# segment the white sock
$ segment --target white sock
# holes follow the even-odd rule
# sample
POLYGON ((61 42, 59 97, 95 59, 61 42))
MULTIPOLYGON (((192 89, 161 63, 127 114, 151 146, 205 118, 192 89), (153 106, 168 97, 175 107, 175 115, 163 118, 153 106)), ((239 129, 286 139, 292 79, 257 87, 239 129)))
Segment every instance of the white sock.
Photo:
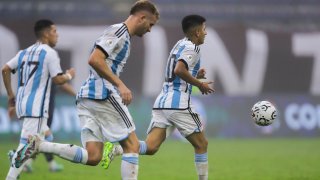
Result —
POLYGON ((123 154, 123 150, 121 146, 122 145, 115 145, 115 150, 114 154, 115 156, 119 156, 123 154))
POLYGON ((198 176, 198 179, 201 180, 208 180, 208 160, 207 153, 203 153, 205 154, 195 154, 195 164, 198 176))
POLYGON ((7 175, 6 180, 16 180, 20 174, 23 168, 27 161, 22 165, 18 168, 16 168, 14 164, 15 164, 15 159, 17 156, 17 152, 24 147, 25 144, 22 144, 20 143, 12 159, 9 171, 7 175))
POLYGON ((138 159, 139 155, 136 153, 126 153, 122 155, 121 170, 121 172, 122 180, 137 180, 138 174, 138 167, 139 167, 138 163, 138 159))
POLYGON ((43 141, 39 146, 39 152, 52 153, 64 159, 71 161, 75 163, 79 163, 86 164, 88 159, 88 154, 87 150, 75 145, 71 144, 64 144, 54 143, 43 141))

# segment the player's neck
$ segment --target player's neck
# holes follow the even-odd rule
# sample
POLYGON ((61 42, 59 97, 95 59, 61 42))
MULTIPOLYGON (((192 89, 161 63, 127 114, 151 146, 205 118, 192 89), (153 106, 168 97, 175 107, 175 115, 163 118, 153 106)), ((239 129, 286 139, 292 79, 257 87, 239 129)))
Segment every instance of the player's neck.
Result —
POLYGON ((38 43, 43 44, 48 44, 48 40, 44 38, 41 38, 37 40, 38 43))
POLYGON ((135 22, 132 16, 129 16, 124 23, 127 27, 128 29, 128 31, 131 37, 135 35, 135 24, 134 26, 135 22))
POLYGON ((189 36, 186 36, 188 39, 189 40, 194 44, 196 45, 200 45, 200 44, 197 37, 193 36, 187 37, 189 36))

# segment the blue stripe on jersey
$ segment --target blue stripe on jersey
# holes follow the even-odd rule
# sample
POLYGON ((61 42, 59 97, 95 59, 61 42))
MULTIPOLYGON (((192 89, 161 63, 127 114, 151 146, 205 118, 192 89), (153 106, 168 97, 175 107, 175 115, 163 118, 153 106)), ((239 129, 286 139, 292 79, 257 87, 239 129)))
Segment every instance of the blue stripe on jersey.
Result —
MULTIPOLYGON (((195 77, 196 77, 197 74, 200 68, 200 59, 195 66, 192 72, 192 76, 195 77)), ((188 90, 191 95, 192 89, 192 85, 190 85, 188 90)))
POLYGON ((102 85, 102 98, 104 99, 108 97, 108 91, 104 82, 102 78, 101 77, 102 85))
POLYGON ((165 95, 161 97, 161 98, 159 102, 159 107, 162 107, 163 109, 165 102, 166 97, 167 99, 169 86, 167 83, 164 90, 165 94, 165 95), (162 105, 161 103, 162 101, 162 105))
POLYGON ((180 77, 176 77, 174 81, 173 82, 173 89, 174 91, 172 99, 171 107, 174 108, 179 108, 180 101, 181 91, 179 89, 181 84, 180 81, 180 77))
MULTIPOLYGON (((179 108, 180 100, 181 93, 179 89, 181 84, 180 81, 180 77, 177 76, 174 80, 173 83, 173 89, 174 91, 172 99, 171 107, 174 108, 179 108)), ((180 47, 177 53, 177 56, 176 61, 178 61, 182 51, 183 51, 186 46, 184 45, 180 47)))
MULTIPOLYGON (((23 72, 24 70, 24 75, 20 78, 22 78, 22 82, 24 82, 22 91, 20 95, 20 99, 21 101, 19 103, 20 109, 22 109, 21 106, 22 106, 22 102, 25 90, 25 89, 27 82, 27 78, 29 73, 28 69, 30 69, 28 65, 28 62, 31 60, 32 61, 34 53, 36 50, 38 46, 37 45, 33 45, 29 54, 27 55, 28 57, 24 64, 24 68, 22 67, 23 72)), ((21 111, 22 113, 22 110, 21 111)))
POLYGON ((43 117, 43 114, 44 110, 43 112, 44 107, 45 97, 49 83, 50 77, 48 77, 46 83, 43 96, 42 99, 42 101, 40 102, 42 102, 40 107, 41 107, 40 113, 40 117, 43 117))
POLYGON ((80 97, 84 97, 82 96, 83 94, 83 88, 82 87, 86 86, 88 80, 86 80, 83 84, 80 89, 80 92, 78 92, 77 97, 77 98, 80 97))
MULTIPOLYGON (((38 70, 37 68, 35 75, 34 73, 34 78, 31 92, 27 100, 26 109, 26 116, 32 116, 32 111, 34 103, 34 99, 35 99, 36 92, 40 85, 41 78, 43 67, 45 57, 47 53, 45 50, 41 50, 40 54, 39 55, 39 63, 38 70)), ((45 96, 46 92, 42 92, 45 93, 41 96, 45 96)), ((41 111, 40 113, 42 113, 41 111)))
MULTIPOLYGON (((18 60, 18 90, 19 88, 21 86, 20 82, 21 83, 20 75, 21 71, 21 66, 23 57, 25 56, 26 50, 25 50, 22 52, 21 53, 18 60)), ((18 111, 20 115, 22 112, 21 107, 21 103, 17 102, 16 102, 18 105, 18 111)), ((20 91, 17 91, 16 97, 19 99, 21 98, 21 91, 19 95, 20 98, 18 98, 18 92, 20 91)))
POLYGON ((117 74, 118 65, 120 64, 122 60, 124 60, 125 57, 129 47, 127 46, 129 46, 129 42, 127 41, 125 41, 125 44, 121 50, 115 58, 115 61, 114 59, 113 64, 111 68, 114 74, 117 74))
POLYGON ((90 72, 89 83, 88 81, 89 85, 89 89, 88 96, 89 98, 93 98, 94 100, 95 96, 95 82, 94 78, 91 78, 92 74, 91 70, 90 72))

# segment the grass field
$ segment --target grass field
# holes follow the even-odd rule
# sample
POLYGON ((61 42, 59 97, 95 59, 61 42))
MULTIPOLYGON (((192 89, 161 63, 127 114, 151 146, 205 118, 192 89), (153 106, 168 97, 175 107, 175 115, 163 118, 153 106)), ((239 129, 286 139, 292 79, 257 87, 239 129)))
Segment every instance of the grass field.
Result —
MULTIPOLYGON (((320 179, 320 138, 314 139, 211 139, 209 143, 209 179, 222 180, 281 180, 285 179, 294 180, 315 180, 320 179)), ((140 156, 139 163, 139 180, 197 180, 194 164, 193 151, 190 144, 171 140, 166 142, 155 156, 140 156)), ((55 159, 64 164, 65 168, 63 172, 55 173, 50 173, 43 155, 39 155, 34 164, 34 172, 30 174, 22 173, 20 180, 53 180, 57 179, 62 180, 85 180, 110 179, 114 180, 121 179, 120 174, 120 158, 118 157, 107 171, 98 166, 94 167, 85 166, 68 162, 59 158, 55 159)), ((9 149, 15 147, 16 143, 7 143, 1 142, 0 155, 0 179, 5 179, 9 167, 6 154, 9 149)))

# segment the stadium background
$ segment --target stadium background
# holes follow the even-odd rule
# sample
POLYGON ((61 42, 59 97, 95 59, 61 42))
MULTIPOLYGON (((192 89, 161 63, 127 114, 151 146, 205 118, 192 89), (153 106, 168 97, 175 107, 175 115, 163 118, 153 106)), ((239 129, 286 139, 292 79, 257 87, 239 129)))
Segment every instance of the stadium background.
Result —
MULTIPOLYGON (((136 122, 138 136, 144 138, 147 127, 149 123, 152 104, 161 87, 164 68, 169 51, 177 40, 183 37, 179 23, 184 15, 196 13, 207 17, 207 38, 201 50, 203 66, 207 68, 207 78, 215 81, 215 94, 208 96, 194 95, 201 110, 201 114, 206 120, 206 133, 209 138, 217 139, 250 138, 303 138, 310 139, 319 138, 320 132, 320 22, 320 0, 219 0, 154 0, 160 11, 161 17, 159 22, 150 33, 141 38, 133 37, 131 54, 124 72, 120 75, 123 80, 133 92, 135 98, 129 108, 136 122), (262 128, 254 125, 251 119, 251 106, 259 100, 269 100, 277 105, 278 113, 278 118, 272 126, 262 128)), ((124 0, 31 0, 27 1, 11 0, 0 0, 0 65, 2 66, 20 50, 25 48, 35 41, 32 29, 34 22, 40 18, 51 18, 58 26, 59 40, 56 48, 60 54, 63 70, 74 66, 76 70, 76 77, 72 83, 75 89, 79 88, 87 75, 87 59, 91 48, 95 40, 107 25, 124 21, 128 14, 128 10, 134 1, 124 0)), ((55 141, 79 141, 79 123, 75 112, 74 99, 59 91, 56 102, 56 109, 52 128, 55 136, 55 141)), ((11 121, 6 112, 6 93, 1 80, 0 87, 0 143, 4 144, 10 141, 17 142, 21 123, 17 121, 11 121)))

